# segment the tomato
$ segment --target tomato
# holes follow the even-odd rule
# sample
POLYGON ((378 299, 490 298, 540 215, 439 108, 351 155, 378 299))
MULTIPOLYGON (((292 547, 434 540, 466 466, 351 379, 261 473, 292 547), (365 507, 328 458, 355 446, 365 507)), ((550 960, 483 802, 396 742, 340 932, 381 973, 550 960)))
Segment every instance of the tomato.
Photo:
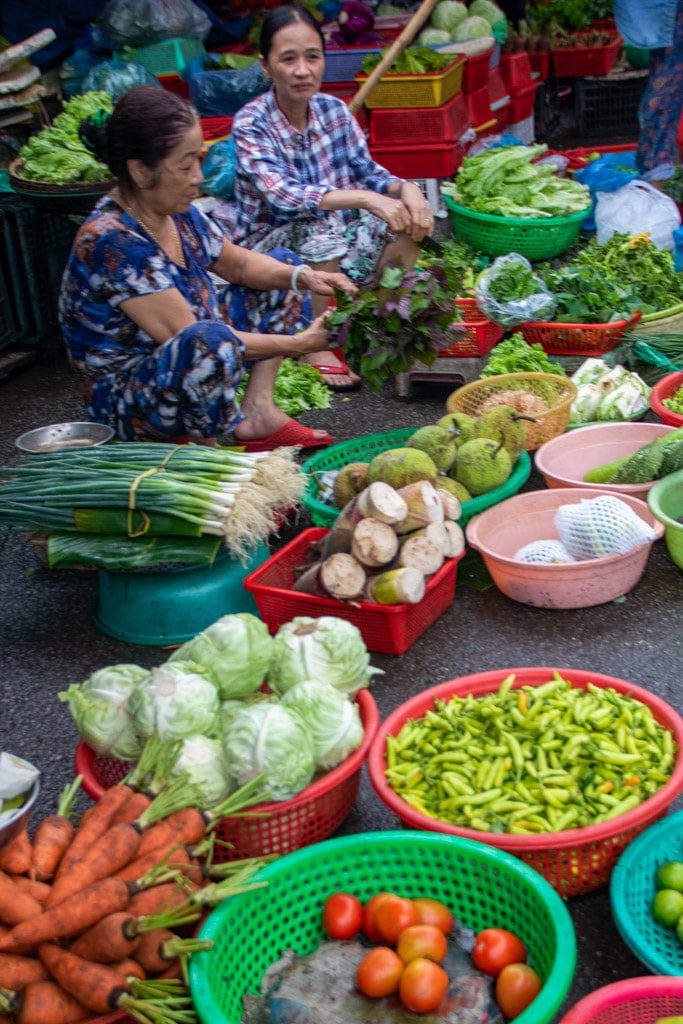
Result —
POLYGON ((496 1000, 500 1008, 507 1018, 513 1019, 522 1013, 536 997, 542 988, 542 982, 534 970, 524 963, 513 963, 505 966, 498 976, 496 983, 496 1000))
POLYGON ((453 916, 445 905, 436 900, 428 898, 417 898, 412 901, 416 914, 416 923, 422 925, 431 925, 437 927, 446 935, 451 932, 453 925, 453 916))
POLYGON ((353 938, 361 928, 363 916, 362 904, 355 896, 341 892, 329 896, 324 905, 322 922, 324 930, 331 939, 346 940, 353 938))
POLYGON ((381 998, 392 994, 398 990, 400 981, 404 970, 404 964, 395 952, 387 947, 380 946, 370 951, 361 962, 357 968, 356 977, 357 986, 364 995, 374 998, 381 998))
POLYGON ((406 966, 401 977, 399 987, 399 995, 406 1008, 417 1013, 425 1013, 434 1011, 439 1006, 447 992, 449 980, 447 974, 441 967, 429 960, 422 958, 418 958, 406 966))
POLYGON ((497 976, 507 964, 526 962, 526 949, 520 939, 512 933, 503 929, 490 928, 482 931, 476 937, 474 949, 472 955, 475 966, 481 971, 493 977, 497 976))
POLYGON ((387 943, 393 945, 397 943, 399 935, 403 930, 415 924, 415 911, 410 900, 394 895, 388 895, 378 903, 375 918, 375 924, 383 940, 387 943))
POLYGON ((405 965, 418 958, 425 958, 440 964, 446 957, 448 949, 446 937, 440 929, 431 925, 414 925, 403 930, 398 937, 397 953, 405 965))
POLYGON ((365 906, 363 912, 363 921, 362 928, 364 933, 369 940, 374 943, 378 943, 383 941, 380 933, 377 928, 376 921, 376 913, 380 903, 385 897, 393 895, 387 892, 382 892, 372 897, 365 906))

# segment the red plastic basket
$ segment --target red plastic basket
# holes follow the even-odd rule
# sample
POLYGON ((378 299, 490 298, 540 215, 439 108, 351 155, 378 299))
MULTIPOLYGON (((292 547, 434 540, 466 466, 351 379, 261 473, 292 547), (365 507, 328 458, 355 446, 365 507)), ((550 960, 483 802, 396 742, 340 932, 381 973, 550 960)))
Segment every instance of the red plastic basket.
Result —
POLYGON ((502 132, 509 125, 513 122, 512 115, 512 100, 508 95, 503 103, 497 103, 492 110, 492 117, 495 117, 496 123, 491 129, 492 132, 502 132))
POLYGON ((650 395, 650 407, 664 423, 677 427, 683 426, 683 415, 677 414, 663 404, 663 399, 671 398, 683 384, 683 371, 670 373, 661 379, 653 388, 650 395))
POLYGON ((370 112, 370 145, 406 145, 407 139, 412 147, 417 143, 435 143, 440 144, 457 141, 469 126, 467 102, 465 95, 461 91, 442 106, 437 108, 389 109, 375 109, 370 112))
POLYGON ((468 56, 465 66, 462 89, 466 93, 472 93, 487 87, 490 59, 494 49, 492 48, 479 54, 472 56, 468 56))
POLYGON ((189 83, 176 74, 155 75, 163 88, 176 94, 185 99, 189 99, 189 83))
POLYGON ((486 354, 500 341, 504 334, 504 329, 492 321, 478 309, 475 298, 457 298, 456 304, 463 322, 467 328, 467 335, 460 339, 447 349, 440 351, 439 357, 462 357, 481 356, 486 354))
POLYGON ((381 726, 370 749, 368 767, 371 782, 381 800, 409 827, 455 835, 478 841, 512 853, 535 869, 564 897, 586 893, 606 884, 618 857, 631 840, 648 826, 666 814, 670 805, 683 790, 683 720, 674 709, 654 694, 625 680, 581 670, 550 667, 519 667, 477 673, 445 682, 419 693, 394 711, 381 726), (657 722, 672 731, 677 748, 676 759, 672 776, 661 789, 635 809, 615 818, 593 826, 533 836, 486 833, 457 826, 426 816, 406 803, 385 781, 387 735, 396 736, 406 721, 417 719, 433 708, 435 699, 446 700, 452 696, 482 695, 496 691, 504 679, 513 672, 516 676, 515 687, 540 685, 552 678, 555 671, 574 686, 586 689, 590 682, 599 687, 612 687, 620 693, 629 695, 648 706, 657 722))
MULTIPOLYGON (((214 829, 218 838, 231 845, 230 850, 217 843, 215 861, 223 861, 272 855, 280 856, 329 837, 344 821, 354 806, 360 782, 361 769, 379 725, 379 715, 374 699, 368 690, 360 690, 357 700, 365 734, 361 746, 337 767, 304 789, 300 794, 288 801, 261 804, 249 810, 262 812, 264 816, 226 818, 214 829)), ((94 799, 99 799, 105 789, 121 780, 131 766, 114 758, 97 755, 82 740, 75 750, 75 771, 83 776, 83 789, 94 799)))
POLYGON ((377 162, 398 177, 406 179, 416 178, 423 179, 452 177, 462 162, 465 154, 465 148, 453 142, 412 145, 413 139, 394 145, 370 145, 370 153, 377 162))
POLYGON ((540 81, 545 81, 548 77, 550 70, 550 50, 527 53, 532 72, 535 73, 540 81))
POLYGON ((232 128, 233 116, 225 116, 223 117, 212 117, 200 118, 200 124, 204 140, 211 141, 228 136, 232 128))
POLYGON ((512 92, 521 90, 533 83, 532 70, 527 51, 517 53, 501 54, 500 69, 507 91, 512 92))
POLYGON ((596 76, 606 76, 616 63, 623 43, 622 39, 617 33, 611 43, 601 46, 581 46, 552 49, 553 65, 556 76, 562 78, 596 76))
POLYGON ((490 71, 487 85, 490 103, 493 109, 495 104, 505 100, 509 95, 509 91, 504 81, 500 68, 495 68, 490 71))
POLYGON ((603 987, 593 992, 581 1000, 561 1019, 560 1024, 651 1024, 660 1018, 683 1014, 683 978, 646 976, 624 980, 603 987))
POLYGON ((311 544, 325 536, 329 531, 324 528, 308 528, 244 579, 244 587, 252 592, 262 618, 274 634, 281 625, 297 616, 318 616, 330 615, 345 619, 357 626, 369 651, 390 654, 402 654, 453 604, 455 590, 458 558, 446 560, 442 568, 428 580, 425 597, 419 604, 388 606, 362 601, 354 605, 323 597, 318 597, 292 591, 296 568, 302 565, 311 544))
POLYGON ((491 108, 491 104, 488 87, 485 85, 484 87, 467 95, 468 111, 470 124, 477 130, 481 126, 491 121, 494 117, 491 108))
POLYGON ((519 328, 527 344, 540 343, 547 354, 579 356, 600 356, 616 347, 625 332, 639 321, 641 314, 638 310, 629 320, 623 320, 602 324, 580 324, 553 322, 522 323, 519 328))

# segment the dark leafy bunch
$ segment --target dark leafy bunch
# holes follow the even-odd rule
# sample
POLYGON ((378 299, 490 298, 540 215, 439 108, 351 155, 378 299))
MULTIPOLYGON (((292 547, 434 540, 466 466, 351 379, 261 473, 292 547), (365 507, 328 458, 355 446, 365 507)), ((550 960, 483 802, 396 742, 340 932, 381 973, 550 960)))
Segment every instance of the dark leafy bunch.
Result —
POLYGON ((640 296, 632 284, 621 285, 614 279, 606 278, 603 271, 596 266, 575 264, 546 272, 544 278, 547 286, 554 295, 558 303, 555 315, 556 321, 578 323, 603 323, 630 318, 634 312, 642 307, 640 296))
POLYGON ((493 299, 501 303, 525 298, 537 292, 539 288, 539 280, 530 267, 511 262, 502 267, 490 281, 489 286, 489 293, 493 299))
POLYGON ((377 288, 364 290, 352 297, 339 290, 335 292, 336 308, 329 318, 331 334, 343 348, 348 364, 377 390, 390 376, 409 371, 415 360, 431 366, 439 350, 450 345, 453 339, 449 328, 454 319, 454 300, 447 287, 446 274, 438 268, 405 270, 397 267, 386 267, 377 288))
MULTIPOLYGON (((407 48, 390 68, 388 74, 418 74, 439 71, 455 60, 453 54, 443 54, 425 47, 416 46, 407 48)), ((362 71, 369 74, 378 66, 386 51, 376 54, 370 54, 363 59, 362 71)))
POLYGON ((463 297, 472 296, 476 277, 482 267, 488 264, 489 260, 468 244, 458 239, 454 238, 442 241, 439 253, 426 252, 421 255, 418 263, 419 267, 434 268, 441 268, 445 272, 448 289, 454 297, 463 297))

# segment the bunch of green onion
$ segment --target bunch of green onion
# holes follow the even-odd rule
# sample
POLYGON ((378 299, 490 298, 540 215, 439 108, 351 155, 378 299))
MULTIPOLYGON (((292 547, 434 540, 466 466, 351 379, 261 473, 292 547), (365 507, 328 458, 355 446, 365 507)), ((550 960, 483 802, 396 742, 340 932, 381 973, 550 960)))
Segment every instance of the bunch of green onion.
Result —
POLYGON ((87 533, 161 536, 166 535, 200 536, 206 534, 221 536, 233 555, 242 558, 276 528, 279 517, 296 503, 305 487, 305 478, 289 449, 250 454, 235 449, 137 442, 114 444, 90 449, 66 450, 28 456, 19 466, 0 467, 0 475, 9 478, 0 485, 0 522, 19 529, 44 531, 63 530, 87 533))

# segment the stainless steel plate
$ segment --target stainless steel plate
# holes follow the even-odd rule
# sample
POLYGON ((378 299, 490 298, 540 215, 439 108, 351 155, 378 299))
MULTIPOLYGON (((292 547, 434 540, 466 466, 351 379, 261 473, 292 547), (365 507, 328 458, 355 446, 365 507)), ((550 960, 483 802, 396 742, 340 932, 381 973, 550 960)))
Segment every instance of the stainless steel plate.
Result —
POLYGON ((19 436, 15 442, 16 446, 23 451, 31 453, 40 453, 89 447, 103 444, 113 437, 114 433, 112 428, 103 424, 88 422, 69 422, 58 424, 54 424, 33 429, 19 436))

